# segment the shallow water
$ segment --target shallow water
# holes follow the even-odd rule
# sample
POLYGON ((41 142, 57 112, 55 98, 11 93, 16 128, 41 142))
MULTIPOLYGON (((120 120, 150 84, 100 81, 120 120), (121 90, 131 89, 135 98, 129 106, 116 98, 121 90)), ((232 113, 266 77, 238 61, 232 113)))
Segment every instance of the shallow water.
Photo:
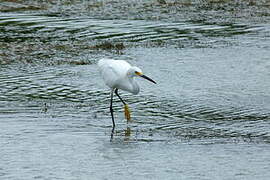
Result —
MULTIPOLYGON (((92 12, 86 13, 84 9, 66 16, 67 6, 63 6, 63 15, 56 4, 48 9, 36 9, 24 12, 17 9, 6 10, 0 14, 0 140, 0 179, 178 179, 269 179, 270 108, 270 53, 269 24, 266 17, 261 21, 256 23, 245 20, 229 21, 225 20, 220 23, 206 21, 196 21, 186 17, 174 21, 168 12, 167 19, 148 18, 157 12, 146 11, 140 19, 130 11, 129 18, 119 16, 120 10, 100 17, 94 16, 92 12), (145 73, 157 81, 157 86, 138 79, 142 91, 138 96, 119 91, 130 107, 132 114, 132 123, 126 123, 121 103, 116 100, 115 105, 116 128, 112 138, 111 133, 111 120, 109 110, 109 90, 104 84, 97 70, 96 62, 103 57, 110 57, 124 59, 142 68, 145 73)), ((164 7, 157 6, 161 12, 164 7)))

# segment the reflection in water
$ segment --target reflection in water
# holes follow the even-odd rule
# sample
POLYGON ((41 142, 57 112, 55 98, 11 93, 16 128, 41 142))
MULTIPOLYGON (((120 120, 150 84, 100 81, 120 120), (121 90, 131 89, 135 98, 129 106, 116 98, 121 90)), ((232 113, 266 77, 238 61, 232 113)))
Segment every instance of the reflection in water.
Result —
POLYGON ((131 130, 128 126, 127 129, 125 131, 125 137, 130 137, 131 133, 131 130))
MULTIPOLYGON (((130 127, 127 127, 127 128, 123 130, 124 132, 124 136, 123 134, 124 138, 124 141, 127 142, 131 140, 132 139, 130 139, 132 135, 131 132, 132 131, 130 127)), ((111 132, 110 141, 112 142, 115 134, 116 136, 117 134, 116 130, 115 132, 115 127, 113 127, 111 132)), ((119 132, 117 132, 121 135, 123 133, 119 132)))
POLYGON ((125 136, 124 141, 126 142, 130 141, 130 138, 132 134, 131 133, 131 129, 132 128, 128 127, 125 129, 124 136, 125 136))
POLYGON ((204 178, 217 179, 222 176, 228 179, 269 179, 270 108, 269 39, 268 11, 257 10, 264 3, 240 1, 227 1, 222 4, 210 1, 201 5, 169 1, 163 2, 154 0, 148 1, 78 1, 26 1, 6 1, 0 3, 0 10, 11 7, 0 13, 0 160, 0 179, 86 179, 180 179, 200 179, 204 178), (111 129, 111 119, 108 106, 110 99, 97 71, 96 61, 105 57, 127 60, 141 67, 158 81, 158 86, 151 87, 138 80, 143 92, 140 96, 122 95, 134 111, 132 115, 133 121, 127 125, 120 105, 115 107, 115 115, 117 119, 117 129, 111 129), (250 11, 250 16, 260 13, 260 18, 253 22, 246 18, 250 11), (244 22, 239 24, 239 14, 244 15, 244 22), (184 8, 188 8, 187 14, 182 12, 184 8), (218 13, 228 9, 228 13, 218 13), (243 5, 246 9, 240 11, 243 5), (26 4, 16 9, 21 4, 26 4))
MULTIPOLYGON (((259 96, 249 106, 251 96, 240 96, 243 90, 239 93, 239 97, 235 96, 236 92, 231 96, 226 89, 212 91, 216 87, 216 83, 211 84, 211 80, 199 83, 187 78, 181 78, 180 84, 187 84, 189 91, 181 90, 181 98, 174 98, 179 95, 179 90, 176 79, 170 74, 160 72, 155 74, 156 78, 160 80, 159 86, 151 94, 152 88, 143 84, 143 81, 139 81, 143 87, 144 94, 137 96, 132 96, 123 93, 123 97, 132 108, 136 109, 133 114, 133 126, 139 126, 135 128, 138 133, 148 138, 148 140, 155 139, 155 135, 159 136, 189 139, 212 138, 240 138, 250 136, 260 141, 269 142, 268 131, 268 126, 269 115, 267 106, 268 100, 259 101, 259 96), (203 90, 196 90, 202 86, 206 86, 210 87, 212 84, 212 89, 209 93, 203 90), (226 93, 226 99, 220 98, 222 93, 226 93)), ((95 127, 104 127, 104 124, 110 126, 111 122, 108 109, 109 99, 109 95, 106 90, 102 90, 105 86, 102 82, 98 73, 95 65, 85 66, 67 66, 45 67, 41 66, 18 68, 15 71, 13 66, 1 69, 0 80, 1 91, 0 98, 3 105, 0 109, 1 113, 17 111, 8 108, 5 102, 9 102, 30 103, 30 110, 32 102, 39 104, 38 109, 53 117, 76 117, 80 119, 91 119, 86 124, 95 127)), ((121 123, 125 121, 122 112, 122 107, 117 105, 115 108, 117 119, 117 124, 121 130, 121 123)), ((127 129, 125 133, 129 138, 136 140, 136 135, 131 133, 131 130, 127 129)), ((258 90, 265 94, 262 88, 266 85, 263 80, 260 84, 257 80, 256 87, 262 86, 258 90)), ((242 82, 240 80, 234 90, 229 89, 232 93, 242 82)), ((155 67, 148 72, 155 72, 155 67)), ((218 72, 212 71, 213 74, 220 72, 217 68, 218 72)), ((82 121, 80 127, 86 122, 82 121)), ((121 101, 115 101, 120 105, 121 101)), ((19 112, 24 111, 20 108, 19 112)), ((114 134, 112 130, 112 139, 114 134)), ((245 92, 249 92, 248 88, 245 92)))

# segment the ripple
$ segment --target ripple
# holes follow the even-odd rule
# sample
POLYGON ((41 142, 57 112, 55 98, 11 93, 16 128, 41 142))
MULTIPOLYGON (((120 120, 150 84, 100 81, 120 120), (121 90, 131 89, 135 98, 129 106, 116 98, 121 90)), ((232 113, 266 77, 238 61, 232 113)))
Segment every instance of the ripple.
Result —
POLYGON ((17 41, 26 40, 30 37, 40 39, 43 41, 47 41, 52 38, 56 40, 67 40, 71 37, 77 39, 107 40, 131 42, 160 41, 179 41, 182 39, 187 39, 197 41, 201 41, 211 37, 229 37, 242 34, 247 34, 259 31, 262 29, 256 27, 242 24, 226 24, 222 25, 197 23, 192 22, 172 22, 174 23, 157 21, 135 20, 108 20, 92 19, 83 17, 75 18, 69 18, 51 17, 39 15, 34 15, 5 13, 1 14, 0 23, 0 33, 5 36, 4 41, 17 41))
MULTIPOLYGON (((19 118, 26 119, 34 119, 42 117, 46 119, 56 119, 49 124, 45 121, 43 133, 64 131, 78 133, 86 133, 89 128, 97 128, 106 129, 110 128, 109 97, 109 91, 100 90, 97 86, 98 79, 89 80, 88 75, 89 71, 93 76, 92 66, 64 67, 52 67, 36 66, 26 67, 10 66, 1 70, 0 81, 1 90, 0 101, 3 102, 0 108, 1 117, 7 119, 19 118), (21 104, 19 107, 15 104, 21 104)), ((171 99, 167 96, 158 96, 145 94, 138 96, 131 96, 121 92, 122 96, 130 105, 133 121, 129 126, 131 130, 129 140, 134 142, 139 141, 166 141, 170 139, 188 140, 197 139, 222 139, 243 140, 269 143, 269 126, 270 114, 251 107, 244 106, 240 107, 233 106, 220 102, 219 106, 211 105, 197 99, 188 97, 184 99, 171 99)), ((126 123, 125 122, 121 103, 115 99, 114 109, 117 119, 118 133, 114 136, 125 138, 126 123)))
MULTIPOLYGON (((74 117, 82 121, 75 127, 66 122, 61 129, 68 129, 74 127, 74 132, 81 128, 93 127, 108 128, 110 124, 110 119, 108 107, 109 97, 109 91, 99 90, 104 86, 99 86, 100 79, 93 64, 99 56, 108 55, 104 53, 92 53, 95 51, 117 49, 114 45, 107 43, 109 48, 102 48, 102 46, 93 46, 94 42, 100 43, 104 41, 121 42, 121 51, 125 51, 124 57, 130 59, 128 52, 132 54, 132 44, 142 45, 156 41, 160 44, 173 45, 176 41, 181 48, 185 43, 198 45, 200 42, 217 47, 219 43, 227 45, 231 42, 238 42, 237 38, 258 36, 261 31, 265 35, 268 31, 267 26, 239 24, 228 23, 224 24, 212 24, 201 21, 177 21, 171 22, 147 20, 109 20, 80 17, 47 16, 36 14, 1 13, 0 22, 0 35, 4 37, 1 42, 6 44, 3 57, 6 57, 5 53, 9 53, 7 57, 11 58, 24 59, 30 55, 30 65, 20 64, 12 64, 8 66, 1 67, 0 82, 0 102, 16 102, 21 103, 34 102, 38 104, 33 109, 9 108, 2 107, 1 111, 7 119, 17 113, 23 117, 28 116, 23 111, 31 112, 29 116, 35 116, 32 112, 41 112, 45 102, 48 106, 46 117, 68 119, 73 123, 74 117), (77 58, 91 59, 83 66, 78 65, 70 66, 60 65, 62 63, 49 65, 51 60, 62 59, 66 62, 71 58, 77 58), (34 63, 43 59, 48 63, 42 64, 34 63), (93 122, 86 122, 81 119, 93 119, 93 122), (81 123, 85 123, 89 126, 84 127, 81 123), (109 125, 104 127, 104 123, 109 125)), ((131 96, 123 94, 124 98, 130 103, 133 112, 134 122, 134 131, 149 138, 157 136, 162 137, 199 139, 204 138, 231 138, 252 137, 261 138, 265 141, 269 141, 269 113, 261 110, 258 106, 253 106, 239 103, 241 98, 245 99, 250 93, 258 91, 252 81, 258 79, 263 79, 262 76, 251 76, 247 82, 240 78, 246 74, 246 68, 255 71, 251 67, 245 66, 246 60, 238 64, 228 60, 235 54, 227 55, 223 63, 214 61, 214 58, 218 59, 227 52, 219 52, 209 61, 209 56, 201 57, 193 57, 194 50, 185 54, 177 48, 153 49, 143 47, 137 51, 146 53, 131 55, 141 57, 146 55, 150 57, 138 62, 147 67, 157 65, 150 70, 161 80, 159 86, 162 92, 167 92, 168 86, 172 90, 166 96, 162 93, 155 95, 145 94, 141 96, 131 96), (184 92, 186 96, 181 99, 172 98, 179 95, 179 83, 183 84, 184 92), (250 83, 255 89, 247 90, 247 95, 243 95, 242 89, 246 83, 250 83), (241 96, 235 101, 226 101, 226 98, 235 99, 235 94, 241 96), (232 84, 231 80, 241 85, 234 93, 236 85, 232 84), (158 60, 152 61, 153 53, 160 53, 155 56, 158 60), (168 66, 164 67, 164 59, 168 60, 168 66), (225 92, 221 90, 224 86, 229 87, 225 92), (237 72, 231 65, 239 67, 237 72), (205 73, 204 79, 197 78, 205 73), (229 72, 223 72, 225 66, 229 72), (180 68, 184 74, 178 74, 180 68), (180 56, 187 58, 185 62, 180 56), (184 62, 184 67, 178 62, 184 62), (207 69, 217 69, 211 72, 207 69), (163 80, 169 78, 168 83, 163 80), (210 87, 206 82, 210 80, 210 87), (160 58, 164 53, 166 56, 160 58)), ((125 125, 122 113, 122 108, 117 101, 115 109, 122 130, 125 125)), ((267 96, 265 83, 260 82, 261 94, 267 96)), ((264 60, 260 62, 265 69, 264 60)), ((205 52, 195 52, 202 55, 205 52)), ((256 72, 261 72, 258 67, 256 72)))

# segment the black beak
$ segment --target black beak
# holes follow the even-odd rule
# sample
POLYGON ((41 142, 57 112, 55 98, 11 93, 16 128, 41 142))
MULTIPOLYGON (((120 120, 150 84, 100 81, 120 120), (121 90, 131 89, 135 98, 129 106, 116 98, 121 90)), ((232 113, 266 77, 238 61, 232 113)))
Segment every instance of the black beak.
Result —
POLYGON ((156 84, 156 82, 150 78, 144 75, 140 75, 140 77, 141 77, 155 84, 156 84))

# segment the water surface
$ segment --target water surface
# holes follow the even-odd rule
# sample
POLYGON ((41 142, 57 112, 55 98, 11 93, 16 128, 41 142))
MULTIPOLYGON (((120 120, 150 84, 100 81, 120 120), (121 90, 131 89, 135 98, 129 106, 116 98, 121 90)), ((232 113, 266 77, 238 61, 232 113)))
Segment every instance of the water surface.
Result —
MULTIPOLYGON (((210 18, 202 20, 192 11, 185 16, 180 11, 176 11, 176 16, 182 18, 174 19, 171 15, 172 11, 159 13, 163 10, 172 8, 172 4, 162 5, 154 3, 155 10, 149 11, 146 3, 140 17, 135 13, 130 12, 128 17, 119 15, 122 11, 98 3, 87 8, 94 8, 93 12, 81 11, 72 11, 68 14, 68 7, 81 8, 82 4, 67 4, 61 8, 57 4, 46 7, 39 4, 29 5, 5 2, 4 9, 0 14, 0 143, 0 178, 5 179, 178 179, 264 179, 269 178, 270 104, 269 22, 266 16, 255 23, 252 18, 248 20, 234 17, 226 18, 218 23, 210 18), (120 93, 129 105, 132 113, 132 123, 126 123, 121 102, 117 99, 114 104, 116 123, 116 130, 111 138, 111 120, 109 110, 109 89, 104 85, 97 69, 96 62, 103 57, 109 57, 126 60, 142 68, 145 73, 158 82, 156 86, 138 78, 142 92, 138 95, 132 95, 122 91, 120 93), (100 16, 94 14, 100 8, 111 10, 111 14, 100 16), (160 14, 160 18, 152 18, 156 14, 160 14)), ((135 3, 135 9, 143 6, 135 3)), ((199 6, 195 4, 189 8, 199 6)))

